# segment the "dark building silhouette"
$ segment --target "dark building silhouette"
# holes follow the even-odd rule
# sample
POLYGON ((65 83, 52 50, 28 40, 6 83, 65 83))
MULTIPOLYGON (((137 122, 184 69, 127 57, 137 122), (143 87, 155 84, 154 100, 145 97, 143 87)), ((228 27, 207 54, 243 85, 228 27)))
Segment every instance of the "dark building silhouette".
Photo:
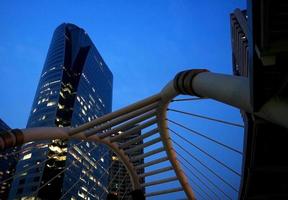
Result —
MULTIPOLYGON (((288 56, 288 33, 287 28, 288 22, 287 1, 278 1, 267 0, 263 1, 247 1, 247 11, 241 11, 237 8, 231 15, 232 54, 234 75, 249 77, 250 101, 254 112, 258 112, 261 107, 271 98, 287 98, 288 91, 287 76, 288 72, 287 68, 288 56)), ((288 167, 287 150, 288 133, 287 129, 276 124, 265 120, 253 114, 241 111, 245 125, 245 130, 243 162, 241 187, 239 193, 239 199, 288 199, 288 167)))
MULTIPOLYGON (((15 147, 0 152, 0 182, 4 182, 0 184, 0 199, 7 199, 8 197, 11 184, 11 180, 8 180, 10 177, 14 175, 18 158, 18 155, 19 147, 15 147)), ((6 131, 11 129, 1 118, 0 120, 0 138, 3 131, 3 133, 6 131)))
MULTIPOLYGON (((57 27, 54 33, 40 79, 27 125, 27 127, 53 126, 64 127, 76 127, 84 123, 92 120, 111 111, 112 97, 112 87, 113 77, 111 72, 103 60, 90 38, 84 30, 72 24, 68 24, 64 23, 57 27)), ((17 168, 18 173, 27 168, 31 168, 20 176, 14 179, 9 198, 14 199, 28 198, 33 199, 68 199, 96 199, 103 194, 105 198, 107 191, 106 187, 108 180, 108 174, 99 179, 100 175, 105 174, 105 170, 111 161, 109 154, 102 155, 107 151, 107 147, 91 142, 86 142, 74 140, 65 141, 61 140, 53 140, 42 142, 31 142, 23 145, 23 152, 18 163, 17 168), (52 177, 56 177, 54 180, 50 181, 52 177), (95 163, 99 160, 98 164, 95 163)))
POLYGON ((231 30, 232 52, 233 71, 234 75, 243 76, 248 77, 248 41, 247 36, 248 38, 247 31, 248 33, 247 26, 247 18, 246 11, 241 11, 237 8, 230 16, 231 30))

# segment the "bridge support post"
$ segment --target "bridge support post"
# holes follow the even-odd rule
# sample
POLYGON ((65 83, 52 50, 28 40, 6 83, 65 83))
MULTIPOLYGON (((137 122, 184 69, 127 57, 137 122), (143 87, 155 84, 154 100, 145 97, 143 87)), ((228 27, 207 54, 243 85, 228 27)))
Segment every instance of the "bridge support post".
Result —
POLYGON ((213 73, 209 72, 206 70, 189 70, 178 73, 175 78, 173 82, 174 87, 179 93, 193 95, 197 96, 210 98, 238 108, 250 113, 254 114, 270 122, 277 124, 286 128, 288 128, 288 99, 281 98, 277 96, 275 96, 268 100, 260 109, 255 111, 250 101, 250 91, 249 80, 247 77, 243 77, 228 75, 213 73))

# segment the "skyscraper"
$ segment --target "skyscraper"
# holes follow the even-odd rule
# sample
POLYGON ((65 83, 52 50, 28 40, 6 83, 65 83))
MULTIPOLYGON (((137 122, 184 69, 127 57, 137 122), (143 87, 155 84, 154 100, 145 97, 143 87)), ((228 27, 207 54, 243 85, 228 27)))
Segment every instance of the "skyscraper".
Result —
MULTIPOLYGON (((0 156, 0 183, 1 181, 0 188, 0 199, 7 199, 8 197, 9 191, 11 184, 11 180, 9 180, 8 179, 12 176, 13 176, 15 171, 18 158, 18 155, 19 147, 13 147, 15 148, 11 148, 4 151, 1 151, 0 156), (8 180, 7 182, 4 180, 8 180)), ((1 138, 2 131, 6 131, 11 129, 1 118, 0 121, 0 136, 1 138)))
MULTIPOLYGON (((132 184, 130 180, 130 177, 126 169, 123 164, 119 161, 117 156, 115 155, 117 154, 112 154, 112 160, 111 167, 109 171, 109 180, 110 184, 108 188, 109 192, 114 195, 123 200, 127 200, 131 198, 130 192, 132 192, 132 184)), ((124 150, 132 149, 132 148, 140 145, 143 144, 143 139, 139 138, 141 137, 141 131, 138 131, 133 134, 129 135, 126 136, 119 140, 120 145, 125 145, 124 150)), ((140 149, 129 153, 129 156, 134 157, 140 156, 144 153, 143 149, 140 149)), ((133 166, 138 166, 144 163, 144 158, 133 161, 133 166)), ((140 169, 136 169, 138 174, 142 174, 144 173, 144 169, 142 168, 138 168, 140 169)), ((146 178, 142 177, 140 179, 140 183, 144 183, 146 178)), ((126 130, 122 130, 125 131, 135 127, 131 127, 126 130)), ((118 133, 121 134, 121 132, 118 133)))
POLYGON ((237 9, 232 13, 230 15, 231 31, 232 49, 232 53, 233 71, 234 75, 248 77, 248 38, 247 40, 248 34, 247 25, 246 10, 241 11, 237 9))
MULTIPOLYGON (((63 23, 55 31, 52 39, 33 103, 27 127, 51 126, 66 127, 75 127, 92 120, 111 111, 112 97, 112 88, 113 76, 86 32, 82 29, 72 24, 63 23)), ((14 199, 28 198, 35 199, 59 199, 61 196, 64 199, 97 199, 102 193, 106 195, 106 187, 108 180, 108 176, 103 176, 99 179, 100 175, 105 174, 105 168, 110 164, 110 156, 107 147, 90 142, 53 140, 54 141, 36 142, 27 143, 23 147, 23 153, 17 166, 17 173, 21 174, 14 179, 9 198, 14 199), (51 181, 52 176, 56 178, 51 181)))

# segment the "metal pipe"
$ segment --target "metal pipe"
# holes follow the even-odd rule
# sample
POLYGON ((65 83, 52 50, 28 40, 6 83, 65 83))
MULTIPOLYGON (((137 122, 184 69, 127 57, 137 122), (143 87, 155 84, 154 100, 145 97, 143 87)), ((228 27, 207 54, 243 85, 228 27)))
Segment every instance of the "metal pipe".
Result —
MULTIPOLYGON (((142 114, 144 115, 142 117, 144 120, 146 116, 148 118, 154 115, 153 112, 147 112, 156 107, 158 103, 156 102, 152 104, 151 104, 137 110, 122 115, 107 122, 101 124, 96 127, 85 132, 85 135, 88 137, 92 135, 102 131, 110 128, 117 125, 129 120, 142 114), (143 114, 144 112, 146 114, 143 114)), ((155 111, 154 112, 155 114, 155 111)))
POLYGON ((198 95, 202 97, 208 97, 213 99, 244 110, 247 112, 252 112, 252 108, 250 103, 250 99, 249 78, 245 77, 226 75, 208 72, 204 72, 195 76, 192 80, 192 90, 198 95))
POLYGON ((122 144, 119 144, 119 148, 123 148, 122 149, 127 147, 146 138, 151 136, 159 132, 158 129, 159 128, 156 128, 152 130, 147 132, 147 133, 141 135, 133 139, 131 139, 128 141, 122 144))
POLYGON ((168 166, 168 167, 161 168, 156 170, 150 171, 139 175, 139 177, 142 177, 140 178, 150 176, 161 173, 168 171, 173 170, 173 167, 172 166, 168 166))
POLYGON ((117 134, 119 130, 120 131, 123 131, 127 129, 132 127, 138 123, 148 119, 156 115, 156 110, 154 109, 150 111, 147 111, 149 112, 143 114, 138 117, 136 117, 132 120, 129 121, 114 128, 113 129, 106 132, 98 135, 100 138, 104 138, 113 134, 117 134))
POLYGON ((197 199, 196 198, 190 186, 186 176, 183 172, 179 163, 176 157, 176 154, 173 148, 172 141, 171 143, 166 119, 167 117, 167 112, 166 112, 169 104, 173 98, 179 94, 179 92, 175 86, 175 80, 168 82, 168 85, 165 86, 161 92, 161 102, 159 106, 157 114, 158 122, 158 126, 163 145, 165 149, 170 162, 174 169, 176 175, 188 199, 193 200, 197 199))
POLYGON ((149 193, 146 193, 145 196, 146 197, 156 196, 164 194, 172 193, 176 192, 183 191, 183 188, 181 187, 176 188, 170 189, 158 191, 149 193))
POLYGON ((266 120, 277 124, 286 128, 288 128, 288 99, 282 98, 276 96, 267 101, 258 111, 254 112, 250 102, 250 93, 249 80, 245 77, 233 76, 207 72, 203 72, 195 76, 192 82, 192 88, 195 93, 200 96, 207 97, 211 98, 216 100, 238 108, 250 113, 252 113, 266 120))
POLYGON ((136 132, 148 127, 156 123, 157 123, 157 118, 153 118, 148 121, 133 128, 121 133, 122 134, 117 135, 113 137, 110 137, 110 141, 113 142, 114 142, 122 138, 135 133, 136 132))
POLYGON ((140 145, 138 145, 125 151, 126 154, 130 154, 140 149, 144 149, 144 148, 152 145, 157 143, 161 141, 161 140, 160 136, 159 138, 156 138, 149 141, 140 145))
POLYGON ((170 159, 167 158, 169 157, 161 157, 163 158, 156 159, 140 165, 135 166, 136 169, 140 169, 153 165, 164 162, 170 159))
POLYGON ((148 105, 157 101, 160 99, 160 94, 157 94, 137 102, 126 107, 110 113, 96 119, 90 122, 84 124, 76 128, 72 129, 69 131, 69 135, 73 135, 79 132, 81 132, 98 125, 122 115, 128 112, 130 112, 138 109, 144 106, 148 105))
POLYGON ((178 180, 177 176, 173 176, 175 177, 171 177, 167 178, 154 181, 148 182, 141 184, 141 187, 146 187, 150 186, 157 185, 164 183, 170 182, 178 180))
POLYGON ((154 150, 148 152, 140 155, 138 156, 133 157, 131 158, 131 162, 132 162, 142 159, 146 157, 148 157, 155 154, 165 151, 165 148, 163 147, 159 147, 161 148, 158 148, 154 150))

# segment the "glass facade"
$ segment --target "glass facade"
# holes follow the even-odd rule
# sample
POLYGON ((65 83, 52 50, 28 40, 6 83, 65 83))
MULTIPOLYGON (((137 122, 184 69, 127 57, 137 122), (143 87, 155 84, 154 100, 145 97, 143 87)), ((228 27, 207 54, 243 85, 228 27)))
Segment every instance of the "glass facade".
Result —
MULTIPOLYGON (((82 29, 72 24, 65 24, 61 25, 55 30, 40 79, 28 122, 27 127, 53 126, 64 127, 76 127, 111 111, 112 103, 112 90, 113 78, 112 74, 95 47, 86 32, 82 29)), ((96 144, 92 142, 88 142, 73 140, 66 141, 60 140, 55 140, 38 143, 32 142, 22 146, 24 152, 21 156, 17 166, 17 172, 21 172, 21 170, 35 166, 24 175, 14 179, 9 199, 23 199, 28 197, 38 199, 58 199, 62 197, 65 199, 97 199, 105 191, 108 180, 108 176, 102 176, 105 172, 105 168, 111 163, 109 152, 102 156, 108 150, 105 146, 96 144), (50 181, 52 177, 56 177, 54 180, 50 181), (96 164, 97 160, 101 161, 96 164)))
MULTIPOLYGON (((8 180, 10 177, 14 175, 18 158, 18 155, 19 147, 15 147, 2 151, 1 150, 0 159, 0 199, 7 199, 11 185, 11 180, 8 180), (6 182, 1 182, 4 181, 6 182)), ((0 119, 0 137, 2 133, 2 131, 4 132, 8 130, 10 130, 10 128, 4 121, 0 119)))
MULTIPOLYGON (((109 182, 111 182, 108 189, 110 193, 117 197, 119 199, 126 200, 131 199, 131 195, 127 195, 132 191, 132 185, 129 174, 128 173, 126 169, 122 163, 118 158, 116 154, 112 153, 112 161, 110 170, 109 175, 109 182)), ((141 131, 139 131, 132 134, 126 136, 119 140, 119 143, 125 143, 140 136, 141 136, 141 131)), ((143 149, 139 149, 130 154, 131 157, 135 157, 143 154, 144 153, 143 149)), ((123 150, 126 150, 135 147, 135 146, 143 144, 143 140, 140 140, 140 141, 130 145, 123 150)), ((138 159, 140 160, 133 161, 133 165, 136 166, 140 165, 144 163, 144 159, 138 159)), ((141 168, 136 170, 138 175, 139 174, 143 174, 145 169, 141 168)), ((139 179, 140 183, 145 183, 145 178, 143 177, 139 179)), ((127 131, 134 127, 131 127, 126 130, 122 131, 127 131)), ((143 187, 143 193, 145 193, 145 189, 143 187)), ((121 132, 117 133, 121 135, 121 132)))

